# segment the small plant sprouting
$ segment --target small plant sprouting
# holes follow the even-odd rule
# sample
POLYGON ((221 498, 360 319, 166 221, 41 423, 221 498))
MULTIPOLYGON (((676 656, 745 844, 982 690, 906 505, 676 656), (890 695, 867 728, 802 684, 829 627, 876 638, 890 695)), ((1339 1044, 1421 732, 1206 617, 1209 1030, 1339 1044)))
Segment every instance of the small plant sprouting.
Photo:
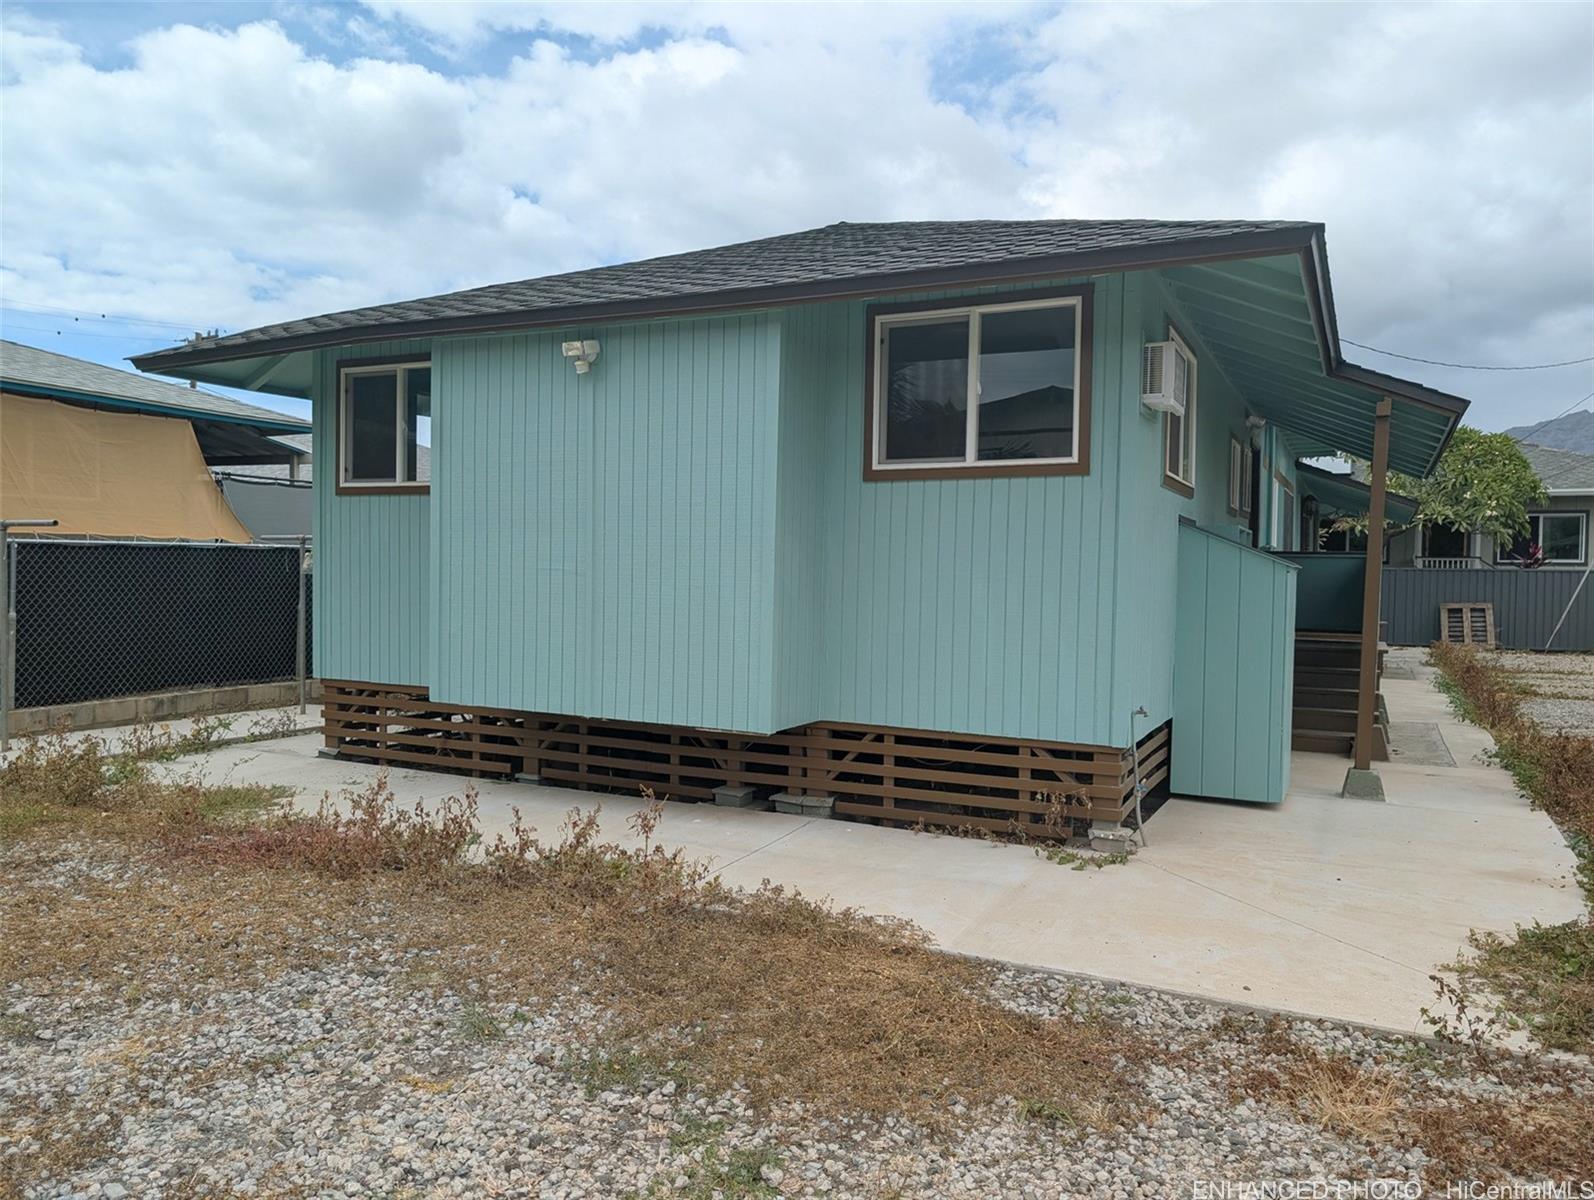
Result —
POLYGON ((1507 1029, 1506 1021, 1500 1012, 1481 1013, 1474 1007, 1472 994, 1441 975, 1433 974, 1429 979, 1434 983, 1439 1003, 1449 1006, 1453 1012, 1449 1013, 1424 1006, 1419 1011, 1440 1040, 1466 1048, 1479 1068, 1485 1072, 1492 1072, 1497 1054, 1495 1043, 1507 1029))
POLYGON ((486 1010, 474 1003, 468 1003, 462 1008, 458 1021, 458 1029, 462 1036, 472 1042, 487 1042, 499 1040, 504 1036, 504 1031, 495 1018, 486 1010))
POLYGON ((1056 1128, 1066 1128, 1076 1125, 1077 1121, 1071 1112, 1057 1103, 1041 1099, 1025 1098, 1018 1101, 1018 1115, 1021 1120, 1028 1122, 1047 1125, 1056 1128))

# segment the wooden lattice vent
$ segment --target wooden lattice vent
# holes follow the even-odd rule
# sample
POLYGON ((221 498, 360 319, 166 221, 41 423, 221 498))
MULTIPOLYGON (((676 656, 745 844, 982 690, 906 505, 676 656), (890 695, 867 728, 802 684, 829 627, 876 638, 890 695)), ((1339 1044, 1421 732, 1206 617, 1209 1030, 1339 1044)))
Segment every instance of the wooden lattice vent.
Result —
MULTIPOLYGON (((1131 749, 836 723, 816 723, 771 734, 751 734, 453 704, 431 700, 427 688, 325 678, 322 683, 327 746, 342 755, 406 768, 425 767, 506 779, 533 776, 542 782, 635 795, 644 784, 668 799, 714 802, 717 788, 746 788, 766 802, 775 793, 831 796, 836 814, 885 824, 958 829, 1050 839, 1062 804, 1064 821, 1119 821, 1133 808, 1137 767, 1131 749)), ((1167 723, 1143 735, 1138 745, 1138 782, 1155 789, 1168 779, 1172 727, 1167 723)))
POLYGON ((1451 644, 1468 644, 1494 648, 1496 644, 1496 630, 1492 603, 1450 603, 1441 605, 1441 629, 1444 642, 1451 644))

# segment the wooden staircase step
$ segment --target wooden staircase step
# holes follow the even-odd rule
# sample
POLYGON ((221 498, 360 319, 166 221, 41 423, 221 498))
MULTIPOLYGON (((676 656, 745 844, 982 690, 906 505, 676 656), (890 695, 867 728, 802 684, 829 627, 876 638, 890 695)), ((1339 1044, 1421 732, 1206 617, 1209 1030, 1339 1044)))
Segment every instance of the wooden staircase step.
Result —
POLYGON ((1358 699, 1358 691, 1353 687, 1331 687, 1303 686, 1298 680, 1293 692, 1294 708, 1308 708, 1355 712, 1358 699))
POLYGON ((1358 652, 1352 649, 1297 644, 1295 659, 1297 666, 1316 666, 1338 668, 1359 669, 1360 658, 1358 652))
POLYGON ((1349 756, 1353 751, 1354 735, 1327 732, 1305 731, 1297 729, 1292 735, 1292 749, 1297 750, 1349 756))
POLYGON ((1298 688, 1356 691, 1360 673, 1353 668, 1349 669, 1306 665, 1297 665, 1294 674, 1294 686, 1298 688))
POLYGON ((1356 728, 1356 712, 1332 709, 1295 707, 1293 711, 1294 730, 1305 732, 1331 732, 1353 734, 1356 728))

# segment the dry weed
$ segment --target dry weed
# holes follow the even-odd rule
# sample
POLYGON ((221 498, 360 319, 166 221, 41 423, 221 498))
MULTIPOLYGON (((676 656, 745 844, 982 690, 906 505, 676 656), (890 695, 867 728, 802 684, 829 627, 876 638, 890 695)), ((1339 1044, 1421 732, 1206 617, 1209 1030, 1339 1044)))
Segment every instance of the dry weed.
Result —
POLYGON ((1549 1092, 1536 1099, 1510 1101, 1490 1098, 1461 1098, 1415 1107, 1403 1117, 1411 1127, 1412 1138, 1430 1155, 1429 1181, 1437 1186, 1454 1180, 1496 1180, 1508 1173, 1525 1179, 1594 1180, 1594 1100, 1584 1091, 1549 1092))
POLYGON ((91 1117, 98 1109, 91 1097, 79 1096, 69 1112, 58 1106, 47 1110, 32 1103, 20 1104, 13 1100, 0 1110, 0 1145, 19 1147, 17 1152, 0 1155, 0 1196, 22 1196, 26 1187, 43 1178, 65 1179, 105 1156, 116 1126, 108 1121, 89 1129, 90 1121, 77 1116, 91 1117))
MULTIPOLYGON (((1468 646, 1434 645, 1431 658, 1442 673, 1441 684, 1460 713, 1486 728, 1496 741, 1496 758, 1514 777, 1520 789, 1565 832, 1579 860, 1578 875, 1590 904, 1594 906, 1594 736, 1544 732, 1521 713, 1521 688, 1510 673, 1468 646)), ((1594 1054, 1594 919, 1587 917, 1559 925, 1518 928, 1513 938, 1474 934, 1471 955, 1454 965, 1462 983, 1485 987, 1500 998, 1502 1006, 1545 1047, 1594 1054)))
POLYGON ((798 1100, 819 1109, 935 1119, 956 1098, 969 1105, 1017 1097, 1071 1115, 1075 1124, 1102 1123, 1131 1104, 1129 1060, 1147 1051, 1101 1013, 1052 1021, 1014 1013, 991 999, 988 967, 936 953, 914 927, 820 904, 768 884, 748 893, 727 889, 696 863, 655 843, 662 807, 652 800, 632 821, 633 846, 601 841, 596 813, 573 812, 557 840, 545 841, 519 822, 472 863, 466 854, 477 838, 473 793, 424 811, 397 806, 384 780, 310 817, 283 812, 246 825, 219 819, 207 810, 205 791, 138 778, 136 804, 123 784, 114 798, 139 814, 118 826, 130 848, 161 856, 147 883, 129 887, 100 882, 46 894, 11 888, 5 914, 16 930, 0 963, 0 979, 132 976, 159 967, 188 982, 280 970, 295 956, 359 935, 360 914, 380 905, 397 914, 388 926, 406 946, 440 951, 430 965, 457 982, 482 981, 505 996, 588 997, 608 1015, 597 1050, 722 1088, 745 1085, 757 1101, 798 1100))
POLYGON ((1301 1061, 1286 1077, 1283 1086, 1293 1096, 1296 1106, 1312 1120, 1333 1132, 1364 1142, 1383 1142, 1389 1140, 1394 1131, 1403 1089, 1400 1080, 1394 1074, 1363 1070, 1342 1059, 1318 1056, 1301 1061))
POLYGON ((1512 1176, 1529 1179, 1594 1179, 1594 1143, 1585 1135, 1594 1125, 1594 1097, 1589 1096, 1586 1074, 1539 1069, 1531 1076, 1524 1066, 1493 1072, 1514 1081, 1516 1098, 1483 1098, 1433 1084, 1431 1079, 1394 1061, 1368 1066, 1320 1052, 1294 1039, 1276 1023, 1253 1041, 1243 1035, 1236 1039, 1255 1050, 1231 1076, 1231 1095, 1267 1098, 1335 1133, 1367 1144, 1422 1148, 1429 1161, 1424 1175, 1436 1188, 1463 1179, 1493 1181, 1512 1176))

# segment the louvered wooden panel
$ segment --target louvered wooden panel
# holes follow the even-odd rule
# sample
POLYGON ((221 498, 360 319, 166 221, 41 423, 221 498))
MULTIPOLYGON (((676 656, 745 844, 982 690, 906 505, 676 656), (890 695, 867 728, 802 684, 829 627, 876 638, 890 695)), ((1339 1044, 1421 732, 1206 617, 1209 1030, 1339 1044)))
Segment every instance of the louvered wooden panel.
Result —
POLYGON ((1445 643, 1477 645, 1493 648, 1496 644, 1493 603, 1452 603, 1441 605, 1441 629, 1445 643))

